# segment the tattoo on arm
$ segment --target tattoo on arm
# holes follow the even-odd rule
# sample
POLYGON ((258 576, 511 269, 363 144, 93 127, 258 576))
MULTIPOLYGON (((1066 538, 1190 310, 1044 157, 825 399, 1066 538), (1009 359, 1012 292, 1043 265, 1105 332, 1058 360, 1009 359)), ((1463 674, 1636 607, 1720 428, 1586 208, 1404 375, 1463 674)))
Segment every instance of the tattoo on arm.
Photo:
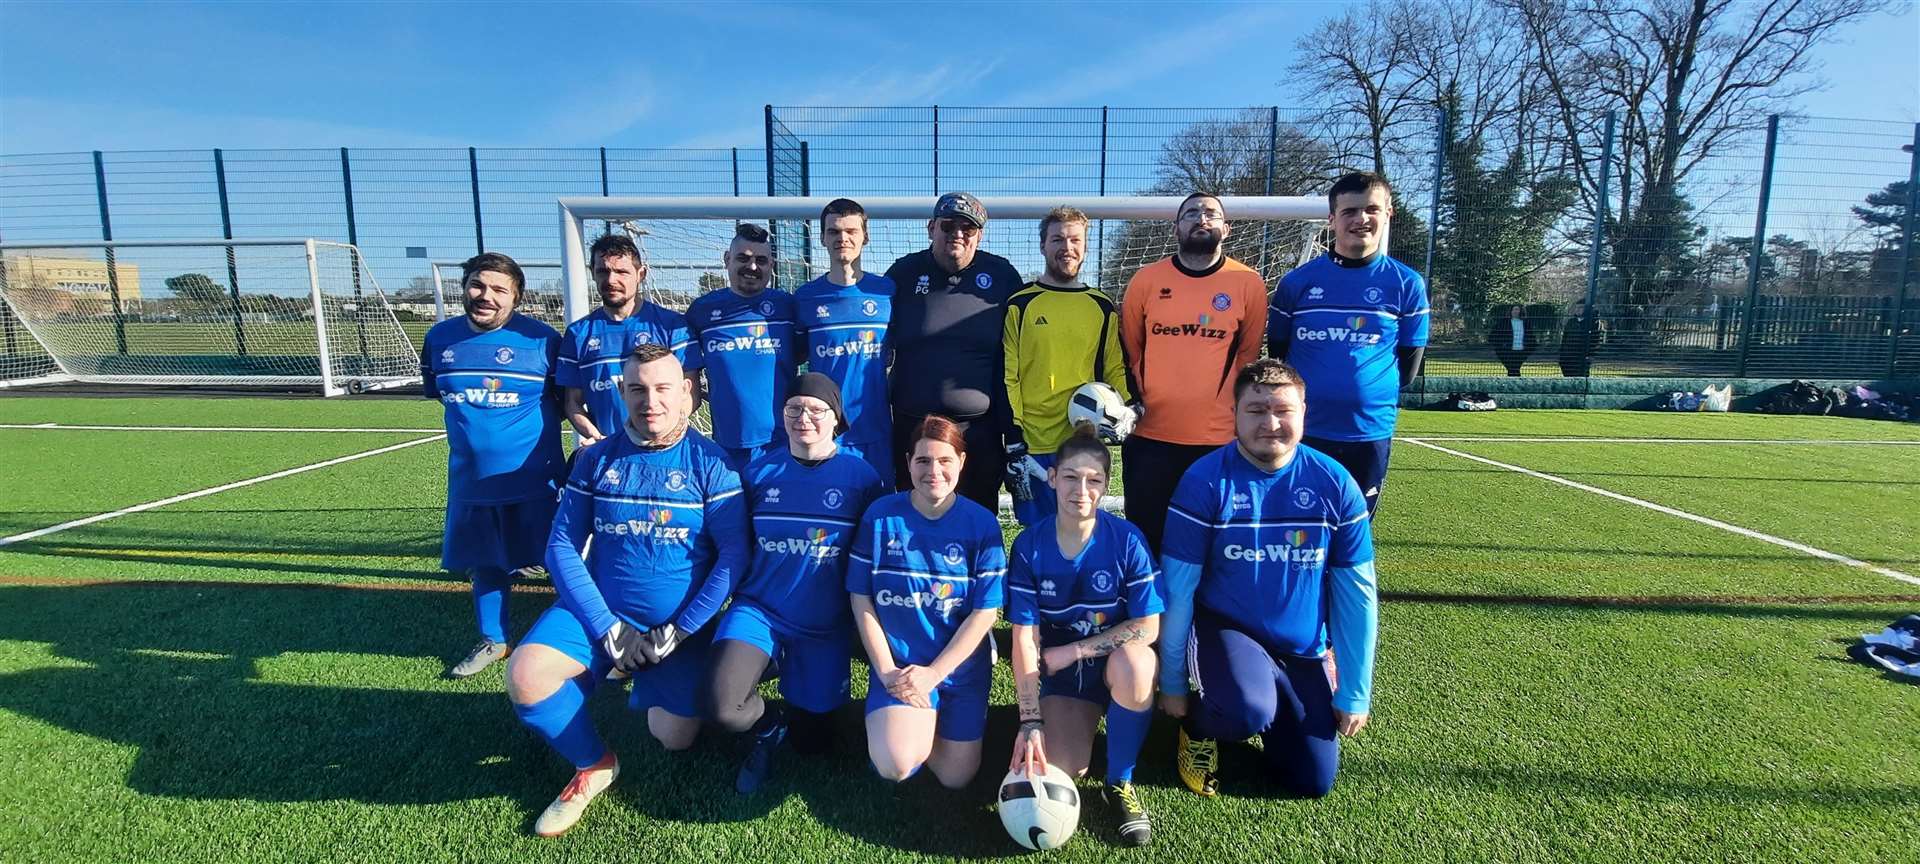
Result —
POLYGON ((1016 696, 1018 716, 1021 722, 1040 720, 1042 716, 1039 706, 1040 684, 1038 676, 1016 678, 1016 696))
POLYGON ((1081 641, 1077 643, 1082 653, 1086 654, 1088 659, 1105 656, 1129 644, 1145 641, 1145 634, 1139 621, 1131 620, 1105 632, 1081 641))

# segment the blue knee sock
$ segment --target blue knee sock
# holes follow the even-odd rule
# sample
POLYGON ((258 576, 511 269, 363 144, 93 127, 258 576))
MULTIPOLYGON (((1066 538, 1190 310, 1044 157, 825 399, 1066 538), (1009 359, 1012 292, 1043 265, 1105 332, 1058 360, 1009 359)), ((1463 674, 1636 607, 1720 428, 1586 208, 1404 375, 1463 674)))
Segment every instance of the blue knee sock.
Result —
POLYGON ((605 747, 594 728, 586 703, 586 695, 577 682, 570 680, 562 684, 559 690, 542 701, 529 705, 514 703, 514 710, 523 723, 541 735, 552 748, 577 769, 586 769, 605 757, 605 747))
POLYGON ((475 569, 470 574, 476 611, 476 620, 480 634, 484 637, 498 643, 506 644, 508 620, 507 599, 512 581, 511 573, 493 569, 475 569))
POLYGON ((1135 711, 1126 708, 1111 700, 1106 714, 1107 734, 1107 783, 1114 784, 1129 782, 1151 724, 1152 714, 1150 709, 1135 711))

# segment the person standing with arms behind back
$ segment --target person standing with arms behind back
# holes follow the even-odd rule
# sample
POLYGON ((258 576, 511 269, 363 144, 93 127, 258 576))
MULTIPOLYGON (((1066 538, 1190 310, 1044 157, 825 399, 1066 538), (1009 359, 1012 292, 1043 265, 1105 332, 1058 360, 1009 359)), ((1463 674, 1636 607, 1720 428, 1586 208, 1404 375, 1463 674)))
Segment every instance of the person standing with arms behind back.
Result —
POLYGON ((1589 312, 1585 300, 1574 302, 1572 314, 1567 320, 1562 330, 1559 358, 1560 367, 1564 377, 1589 377, 1593 353, 1599 337, 1598 322, 1589 312))
POLYGON ((1509 307, 1507 317, 1496 321, 1490 329, 1488 340, 1498 358, 1505 368, 1508 377, 1521 377, 1523 363, 1538 344, 1538 334, 1526 323, 1523 306, 1515 305, 1509 307))
POLYGON ((1419 374, 1428 337, 1430 304, 1421 274, 1388 256, 1382 244, 1393 212, 1390 187, 1373 174, 1353 173, 1339 178, 1328 191, 1329 219, 1334 238, 1333 249, 1284 275, 1273 295, 1268 339, 1269 355, 1289 361, 1302 375, 1313 410, 1306 418, 1305 442, 1343 465, 1361 487, 1371 515, 1376 508, 1386 478, 1400 391, 1419 374))
POLYGON ((1258 357, 1267 316, 1265 283, 1256 271, 1224 254, 1223 244, 1231 231, 1220 198, 1196 191, 1178 206, 1172 230, 1179 248, 1176 254, 1141 268, 1129 282, 1121 306, 1121 339, 1141 410, 1133 432, 1122 443, 1126 517, 1145 534, 1150 549, 1158 556, 1170 501, 1180 477, 1193 462, 1233 438, 1231 383, 1238 368, 1258 357))
POLYGON ((508 255, 483 252, 462 264, 465 315, 438 323, 425 334, 422 355, 423 396, 443 402, 449 449, 442 568, 470 577, 481 640, 445 675, 455 679, 471 677, 508 654, 508 596, 516 570, 540 563, 564 468, 559 426, 559 389, 554 380, 561 337, 550 326, 515 312, 524 291, 524 272, 508 255))
POLYGON ((1002 348, 1003 309, 1008 298, 1023 285, 1018 271, 1005 259, 978 249, 988 217, 985 206, 971 194, 956 192, 940 196, 927 226, 930 248, 898 258, 885 275, 896 285, 889 331, 895 360, 890 377, 896 486, 905 490, 910 484, 906 461, 922 419, 937 413, 959 424, 969 456, 959 483, 959 493, 994 513, 1004 469, 1003 434, 1011 425, 1004 392, 1002 348))
POLYGON ((847 427, 838 449, 868 462, 890 489, 894 486, 895 458, 892 452, 892 415, 888 400, 889 324, 896 287, 887 277, 863 271, 862 252, 868 240, 866 211, 855 201, 843 198, 829 202, 821 213, 821 238, 829 259, 829 271, 799 287, 794 293, 796 338, 810 371, 823 373, 837 385, 847 427))

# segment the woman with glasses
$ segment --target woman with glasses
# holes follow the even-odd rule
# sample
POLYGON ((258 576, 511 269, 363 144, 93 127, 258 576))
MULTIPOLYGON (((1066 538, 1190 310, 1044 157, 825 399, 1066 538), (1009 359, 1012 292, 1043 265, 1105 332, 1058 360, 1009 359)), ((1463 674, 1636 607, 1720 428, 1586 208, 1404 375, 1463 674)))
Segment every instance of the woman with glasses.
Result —
POLYGON ((707 714, 718 726, 750 736, 751 748, 735 781, 738 793, 753 794, 770 776, 774 755, 790 731, 796 751, 815 754, 831 748, 827 715, 850 698, 851 621, 844 588, 848 546, 860 516, 872 501, 887 492, 867 461, 838 449, 834 438, 847 428, 837 387, 826 375, 810 372, 796 377, 780 410, 787 448, 763 455, 747 466, 743 478, 756 538, 751 563, 715 633, 707 692, 707 714), (769 664, 777 660, 785 706, 763 700, 755 690, 769 664))

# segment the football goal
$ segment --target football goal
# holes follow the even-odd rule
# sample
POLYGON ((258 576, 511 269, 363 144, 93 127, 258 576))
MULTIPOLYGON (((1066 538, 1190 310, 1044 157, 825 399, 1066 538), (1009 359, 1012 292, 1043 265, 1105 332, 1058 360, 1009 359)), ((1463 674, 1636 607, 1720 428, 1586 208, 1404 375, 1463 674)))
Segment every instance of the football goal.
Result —
POLYGON ((312 239, 198 240, 33 242, 0 244, 0 296, 7 308, 7 339, 31 338, 47 359, 41 374, 23 380, 166 385, 316 387, 327 396, 397 386, 418 380, 417 353, 355 246, 312 239))

